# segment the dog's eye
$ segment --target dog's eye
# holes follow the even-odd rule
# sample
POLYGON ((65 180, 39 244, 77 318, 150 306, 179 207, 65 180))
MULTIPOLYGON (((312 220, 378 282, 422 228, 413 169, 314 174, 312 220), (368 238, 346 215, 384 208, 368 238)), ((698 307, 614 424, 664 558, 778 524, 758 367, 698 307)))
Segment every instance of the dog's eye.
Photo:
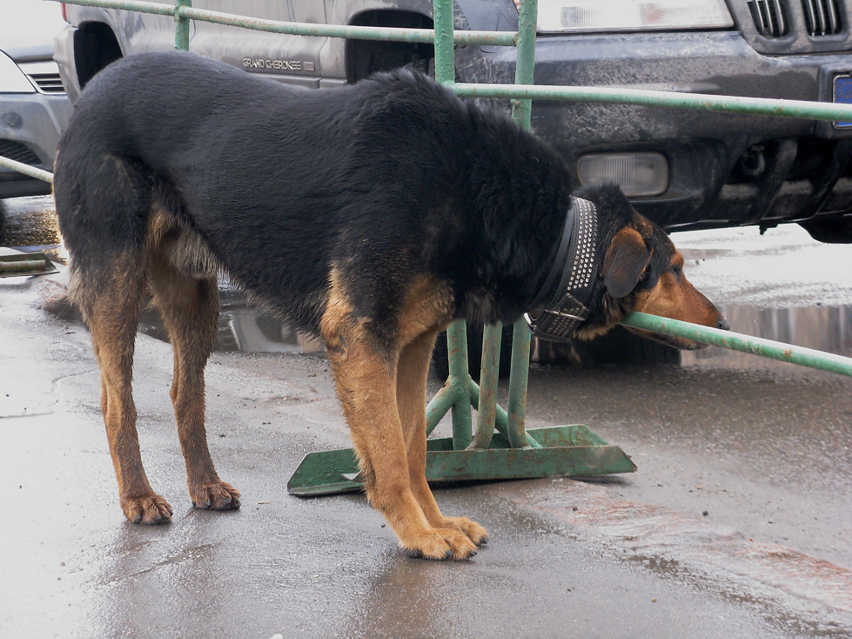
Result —
POLYGON ((682 266, 678 265, 671 267, 671 270, 673 274, 678 281, 681 279, 683 273, 682 266))

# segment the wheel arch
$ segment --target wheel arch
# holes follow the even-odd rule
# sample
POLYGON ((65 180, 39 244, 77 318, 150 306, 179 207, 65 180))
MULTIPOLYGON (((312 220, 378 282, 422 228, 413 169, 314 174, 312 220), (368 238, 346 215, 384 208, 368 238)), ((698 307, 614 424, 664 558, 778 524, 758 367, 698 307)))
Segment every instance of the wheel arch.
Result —
POLYGON ((112 27, 108 23, 97 21, 88 21, 80 24, 74 34, 74 61, 79 86, 82 90, 91 78, 113 61, 123 57, 123 53, 112 27))
MULTIPOLYGON (((345 43, 345 68, 347 82, 354 82, 374 72, 390 70, 412 63, 426 66, 424 70, 428 71, 428 62, 435 57, 433 44, 347 39, 345 43)), ((401 9, 368 9, 352 16, 349 24, 356 26, 366 26, 433 29, 433 21, 431 17, 421 12, 401 9)))

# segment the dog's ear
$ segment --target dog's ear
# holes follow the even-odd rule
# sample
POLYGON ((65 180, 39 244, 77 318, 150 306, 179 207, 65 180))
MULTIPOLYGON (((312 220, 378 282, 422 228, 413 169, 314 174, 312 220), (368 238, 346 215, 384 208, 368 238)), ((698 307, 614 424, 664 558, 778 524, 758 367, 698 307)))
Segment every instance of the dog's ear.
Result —
POLYGON ((651 258, 651 251, 647 248, 643 239, 639 232, 629 227, 619 231, 608 248, 604 259, 602 272, 608 293, 614 298, 619 299, 625 297, 634 289, 651 258))

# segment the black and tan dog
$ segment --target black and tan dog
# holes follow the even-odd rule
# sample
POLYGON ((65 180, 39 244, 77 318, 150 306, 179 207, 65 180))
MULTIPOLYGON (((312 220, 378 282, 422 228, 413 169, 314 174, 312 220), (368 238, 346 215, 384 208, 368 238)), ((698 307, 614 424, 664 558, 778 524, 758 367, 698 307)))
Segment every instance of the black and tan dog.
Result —
MULTIPOLYGON (((324 340, 371 504, 385 515, 404 549, 416 557, 465 559, 487 538, 485 529, 469 519, 442 515, 425 480, 425 384, 435 335, 456 317, 478 322, 513 321, 528 309, 550 267, 571 200, 569 171, 558 153, 502 116, 464 102, 426 77, 404 71, 378 75, 351 86, 319 91, 288 88, 188 53, 135 55, 109 67, 90 82, 61 141, 53 184, 60 227, 71 257, 72 291, 88 322, 101 372, 101 402, 124 513, 130 521, 151 524, 169 520, 173 509, 150 485, 141 462, 131 381, 137 315, 149 292, 165 320, 175 355, 172 396, 192 501, 197 507, 224 510, 239 508, 239 491, 219 478, 207 448, 204 421, 204 370, 217 330, 217 274, 224 272, 247 293, 324 340)), ((637 213, 614 186, 585 189, 584 194, 599 210, 597 251, 601 267, 580 335, 603 333, 631 310, 641 310, 713 326, 725 322, 717 310, 683 278, 681 257, 664 233, 637 213)))

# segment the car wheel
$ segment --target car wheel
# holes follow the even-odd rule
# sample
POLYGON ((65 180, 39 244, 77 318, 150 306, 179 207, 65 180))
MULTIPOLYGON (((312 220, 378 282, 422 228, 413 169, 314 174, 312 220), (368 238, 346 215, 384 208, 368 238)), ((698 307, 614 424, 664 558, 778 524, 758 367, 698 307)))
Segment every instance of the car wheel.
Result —
POLYGON ((852 243, 852 219, 846 218, 838 215, 799 223, 811 236, 815 240, 825 243, 852 243))
POLYGON ((681 354, 678 349, 635 334, 623 327, 617 326, 604 335, 589 341, 571 340, 570 351, 560 353, 558 348, 551 352, 549 361, 543 361, 544 349, 539 347, 539 362, 564 364, 569 363, 582 366, 609 365, 678 366, 681 362, 681 354), (568 357, 559 358, 560 354, 568 357))

